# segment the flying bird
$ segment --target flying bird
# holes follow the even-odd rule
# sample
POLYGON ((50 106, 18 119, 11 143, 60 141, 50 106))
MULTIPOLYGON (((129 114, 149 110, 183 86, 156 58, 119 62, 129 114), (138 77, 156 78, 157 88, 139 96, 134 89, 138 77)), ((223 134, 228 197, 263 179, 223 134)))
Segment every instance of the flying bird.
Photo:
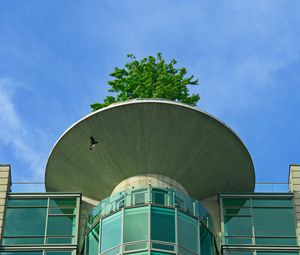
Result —
POLYGON ((93 136, 90 136, 90 144, 89 149, 91 150, 96 146, 94 145, 98 144, 98 140, 97 142, 93 136))

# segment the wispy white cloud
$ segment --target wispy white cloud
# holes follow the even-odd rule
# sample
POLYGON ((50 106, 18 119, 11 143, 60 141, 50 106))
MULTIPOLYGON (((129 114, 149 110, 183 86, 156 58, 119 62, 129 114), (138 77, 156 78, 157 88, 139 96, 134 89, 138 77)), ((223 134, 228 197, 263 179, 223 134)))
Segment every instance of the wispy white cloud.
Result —
POLYGON ((14 103, 16 90, 22 86, 21 84, 10 79, 0 79, 0 133, 1 147, 7 148, 15 154, 14 156, 24 163, 29 169, 24 170, 24 172, 17 175, 22 178, 29 180, 42 180, 42 176, 44 175, 44 169, 45 157, 43 153, 34 149, 34 144, 29 143, 30 140, 35 141, 30 139, 30 135, 26 127, 17 111, 15 101, 14 103))

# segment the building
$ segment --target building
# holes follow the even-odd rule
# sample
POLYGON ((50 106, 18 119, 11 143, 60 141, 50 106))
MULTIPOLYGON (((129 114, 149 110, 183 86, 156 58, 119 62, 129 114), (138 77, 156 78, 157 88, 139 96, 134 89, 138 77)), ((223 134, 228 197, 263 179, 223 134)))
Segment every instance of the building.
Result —
POLYGON ((289 192, 279 193, 255 193, 255 173, 251 158, 245 146, 235 133, 227 126, 208 114, 187 105, 165 100, 133 100, 115 104, 90 114, 70 127, 56 143, 48 159, 45 178, 46 193, 15 193, 10 191, 10 168, 7 164, 0 167, 0 228, 1 240, 0 255, 72 255, 79 254, 94 255, 98 254, 109 255, 125 254, 132 255, 167 255, 171 254, 194 255, 212 255, 216 254, 235 255, 294 255, 299 253, 300 201, 300 166, 292 165, 290 169, 289 192))

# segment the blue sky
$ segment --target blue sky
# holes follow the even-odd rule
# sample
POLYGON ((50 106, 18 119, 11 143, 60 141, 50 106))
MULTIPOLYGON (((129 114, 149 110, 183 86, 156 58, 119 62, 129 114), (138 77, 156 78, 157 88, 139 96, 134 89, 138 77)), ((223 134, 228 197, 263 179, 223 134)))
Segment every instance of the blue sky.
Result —
POLYGON ((90 112, 89 104, 102 100, 107 94, 109 75, 115 66, 121 66, 127 61, 126 54, 133 53, 139 58, 162 52, 166 60, 174 58, 178 61, 178 67, 183 66, 200 81, 200 85, 190 90, 201 95, 198 107, 212 114, 230 126, 241 138, 249 150, 255 166, 257 181, 287 181, 289 164, 300 162, 300 3, 296 1, 253 0, 201 1, 171 1, 157 0, 151 1, 125 0, 108 1, 29 0, 25 1, 4 0, 0 1, 0 164, 9 163, 12 167, 13 181, 43 181, 46 161, 51 148, 59 137, 70 125, 90 112))

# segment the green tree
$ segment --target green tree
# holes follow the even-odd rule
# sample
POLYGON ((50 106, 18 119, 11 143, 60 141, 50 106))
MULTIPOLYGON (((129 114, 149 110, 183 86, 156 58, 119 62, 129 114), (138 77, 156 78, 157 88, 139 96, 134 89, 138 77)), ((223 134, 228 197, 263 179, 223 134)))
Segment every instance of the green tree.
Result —
POLYGON ((137 61, 136 58, 132 53, 126 56, 131 60, 127 63, 126 63, 124 68, 120 68, 116 67, 114 71, 109 75, 115 78, 107 83, 112 87, 108 90, 116 95, 114 96, 108 96, 105 98, 103 103, 95 103, 90 106, 94 111, 107 106, 115 102, 123 101, 135 98, 163 98, 185 103, 195 106, 201 97, 197 94, 189 95, 188 85, 198 85, 198 81, 193 75, 186 77, 187 72, 185 68, 175 68, 176 60, 172 59, 170 63, 166 63, 162 57, 161 53, 158 53, 156 58, 152 56, 147 57, 137 61))

